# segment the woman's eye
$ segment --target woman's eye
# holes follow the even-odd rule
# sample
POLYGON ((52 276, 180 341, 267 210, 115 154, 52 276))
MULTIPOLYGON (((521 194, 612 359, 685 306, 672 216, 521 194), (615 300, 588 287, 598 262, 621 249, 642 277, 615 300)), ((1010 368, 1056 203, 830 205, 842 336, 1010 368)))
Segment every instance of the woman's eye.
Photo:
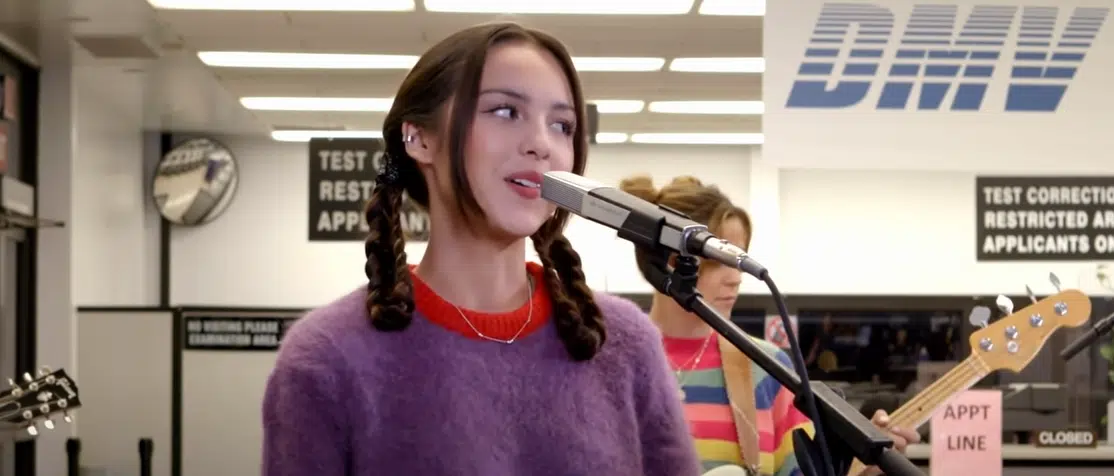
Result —
POLYGON ((560 132, 567 135, 572 135, 574 128, 571 123, 564 121, 561 121, 553 124, 553 126, 560 132))
POLYGON ((516 113, 514 109, 510 106, 501 106, 496 108, 491 111, 495 116, 511 119, 516 117, 516 113))

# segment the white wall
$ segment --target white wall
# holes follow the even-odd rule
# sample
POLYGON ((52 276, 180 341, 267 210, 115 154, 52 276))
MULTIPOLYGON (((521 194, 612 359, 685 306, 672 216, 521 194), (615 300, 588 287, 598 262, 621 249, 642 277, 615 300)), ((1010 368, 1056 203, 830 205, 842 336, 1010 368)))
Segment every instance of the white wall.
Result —
MULTIPOLYGON (((75 66, 75 47, 67 25, 57 22, 42 26, 40 48, 41 63, 38 212, 41 217, 64 222, 65 227, 41 229, 38 234, 37 266, 38 364, 65 369, 80 382, 81 374, 76 356, 76 307, 93 305, 136 306, 158 304, 158 221, 145 198, 145 145, 142 130, 144 90, 141 75, 122 76, 118 67, 99 68, 75 66)), ((43 432, 36 443, 37 475, 50 476, 65 473, 64 438, 77 434, 82 412, 78 411, 73 425, 61 425, 54 431, 43 432)), ((95 402, 85 401, 86 411, 95 411, 95 402)))
MULTIPOLYGON (((306 143, 284 143, 261 138, 219 137, 235 154, 242 174, 237 194, 227 211, 218 220, 197 229, 176 228, 172 234, 171 295, 172 304, 289 307, 317 306, 366 283, 362 267, 365 259, 361 243, 312 243, 307 240, 308 155, 306 143)), ((601 145, 592 150, 587 175, 605 183, 618 183, 619 178, 646 172, 660 182, 679 174, 692 174, 706 181, 718 183, 735 199, 746 203, 749 149, 742 147, 696 147, 601 145)), ((596 224, 582 221, 571 223, 566 233, 583 258, 591 286, 616 292, 648 292, 651 288, 636 274, 631 247, 614 239, 614 233, 596 224)), ((407 251, 412 262, 418 259, 425 245, 412 243, 407 251)))
POLYGON ((105 77, 99 70, 77 68, 76 73, 76 141, 72 187, 73 214, 70 225, 73 230, 73 274, 75 306, 157 306, 159 297, 158 250, 158 217, 149 200, 150 174, 146 163, 158 160, 159 134, 142 132, 142 88, 117 85, 113 94, 107 94, 105 77))
POLYGON ((978 263, 976 257, 975 173, 966 172, 812 170, 780 170, 780 236, 779 287, 797 293, 822 294, 898 294, 909 295, 1022 294, 1027 283, 1037 294, 1055 292, 1047 276, 1055 271, 1065 287, 1075 287, 1092 294, 1110 294, 1094 278, 1096 262, 978 263))
MULTIPOLYGON (((721 186, 737 203, 745 204, 754 216, 756 232, 751 252, 770 269, 783 292, 795 294, 892 294, 947 295, 1021 293, 1027 283, 1038 293, 1052 291, 1047 275, 1054 270, 1065 284, 1095 294, 1108 294, 1093 279, 1095 263, 979 263, 975 261, 974 175, 969 172, 927 172, 824 170, 779 170, 762 161, 759 151, 742 148, 602 145, 592 151, 587 175, 608 184, 635 173, 650 173, 660 185, 673 176, 689 173, 721 186)), ((364 283, 362 244, 307 242, 307 144, 275 142, 267 139, 234 137, 221 139, 236 153, 242 173, 240 190, 225 215, 209 225, 194 229, 175 228, 172 238, 172 300, 174 304, 304 307, 320 305, 364 283)), ((650 288, 634 269, 632 248, 604 227, 575 219, 566 232, 580 253, 591 286, 613 292, 648 292, 650 288)), ((765 294, 765 287, 751 280, 742 292, 765 294)), ((412 261, 419 259, 424 245, 412 243, 408 252, 412 261)))

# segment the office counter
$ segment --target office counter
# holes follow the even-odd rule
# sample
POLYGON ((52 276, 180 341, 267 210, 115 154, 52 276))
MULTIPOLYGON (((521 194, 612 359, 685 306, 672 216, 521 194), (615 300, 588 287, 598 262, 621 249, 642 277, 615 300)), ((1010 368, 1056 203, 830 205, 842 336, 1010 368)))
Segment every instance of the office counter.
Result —
MULTIPOLYGON (((1003 476, 1047 476, 1054 469, 1056 476, 1089 476, 1114 473, 1114 446, 1101 443, 1097 448, 1039 448, 1031 445, 1011 444, 1003 444, 1002 455, 1004 466, 1003 476)), ((907 454, 912 461, 924 470, 926 475, 933 476, 929 471, 928 462, 930 451, 930 444, 914 444, 907 449, 907 454)))

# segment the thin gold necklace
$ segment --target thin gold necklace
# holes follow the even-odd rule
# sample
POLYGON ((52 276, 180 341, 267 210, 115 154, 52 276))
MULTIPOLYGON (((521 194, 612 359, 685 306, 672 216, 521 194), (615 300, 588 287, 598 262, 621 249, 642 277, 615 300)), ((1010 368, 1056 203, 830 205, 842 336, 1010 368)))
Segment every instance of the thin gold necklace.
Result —
POLYGON ((686 371, 693 371, 700 363, 713 337, 707 337, 704 341, 697 353, 690 357, 688 361, 678 367, 675 371, 678 382, 679 391, 681 400, 684 401, 686 397, 684 386, 688 379, 689 375, 682 377, 682 373, 686 371), (687 369, 685 369, 691 361, 692 366, 687 369))
POLYGON ((528 276, 528 287, 529 291, 528 304, 529 309, 526 320, 517 332, 509 339, 500 339, 489 336, 483 333, 470 321, 459 307, 450 303, 464 321, 480 338, 491 341, 508 345, 514 343, 521 335, 532 320, 532 313, 533 309, 532 300, 534 292, 534 281, 532 276, 528 276))

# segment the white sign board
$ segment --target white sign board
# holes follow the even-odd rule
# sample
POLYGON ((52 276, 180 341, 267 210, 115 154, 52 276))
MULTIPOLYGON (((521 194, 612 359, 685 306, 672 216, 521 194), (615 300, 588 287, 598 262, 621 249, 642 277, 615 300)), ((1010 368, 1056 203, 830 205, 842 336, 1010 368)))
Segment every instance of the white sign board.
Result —
POLYGON ((763 157, 782 167, 999 171, 1045 173, 1106 171, 1114 137, 1109 131, 1108 111, 1114 110, 1114 95, 1107 92, 1114 81, 1114 34, 1109 19, 1112 4, 1107 0, 1040 0, 1036 2, 990 0, 922 3, 906 0, 842 1, 800 0, 768 2, 763 41, 767 64, 763 87, 765 108, 763 157))

